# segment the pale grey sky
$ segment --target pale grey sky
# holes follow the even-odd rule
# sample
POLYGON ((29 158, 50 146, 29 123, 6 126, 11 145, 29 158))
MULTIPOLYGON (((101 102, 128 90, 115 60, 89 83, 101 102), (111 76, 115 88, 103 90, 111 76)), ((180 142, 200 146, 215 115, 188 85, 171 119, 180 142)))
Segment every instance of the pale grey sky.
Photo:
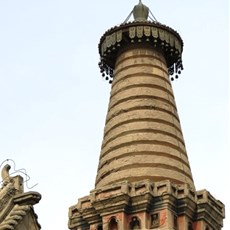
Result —
MULTIPOLYGON (((134 0, 126 1, 118 0, 114 1, 38 0, 0 0, 0 163, 9 157, 16 162, 17 168, 25 168, 30 176, 29 186, 39 183, 32 189, 41 193, 43 197, 40 203, 36 207, 36 211, 43 229, 67 229, 68 213, 69 206, 76 204, 78 198, 87 195, 94 187, 94 182, 97 168, 110 89, 110 85, 102 80, 98 66, 99 57, 98 52, 98 43, 100 38, 107 29, 123 22, 138 1, 134 0)), ((184 41, 184 49, 183 56, 184 70, 178 80, 173 82, 173 87, 191 167, 197 190, 208 189, 214 197, 225 203, 226 207, 226 217, 224 230, 230 229, 229 207, 230 203, 229 176, 228 115, 229 110, 228 79, 229 75, 228 68, 229 59, 228 54, 228 0, 217 0, 171 1, 143 0, 144 4, 148 5, 158 21, 171 27, 178 31, 184 41)))

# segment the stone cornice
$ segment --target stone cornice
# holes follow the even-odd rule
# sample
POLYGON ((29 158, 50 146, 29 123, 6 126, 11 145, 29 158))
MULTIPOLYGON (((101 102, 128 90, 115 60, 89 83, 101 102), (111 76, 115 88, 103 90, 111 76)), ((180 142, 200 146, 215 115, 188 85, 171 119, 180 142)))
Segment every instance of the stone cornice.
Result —
POLYGON ((41 198, 41 194, 37 192, 31 192, 33 191, 29 192, 28 192, 20 194, 14 196, 14 200, 13 198, 15 204, 24 205, 33 205, 37 204, 40 200, 41 198))
POLYGON ((164 55, 168 69, 170 75, 176 74, 177 77, 183 68, 181 56, 182 56, 183 46, 183 42, 179 34, 174 30, 169 27, 156 22, 146 21, 148 22, 131 22, 114 27, 110 29, 101 37, 99 45, 99 52, 101 59, 99 66, 101 70, 102 76, 108 80, 112 81, 117 55, 124 49, 126 49, 133 45, 137 46, 138 45, 150 46, 154 49, 158 50, 164 55))
POLYGON ((71 207, 69 211, 69 228, 74 229, 78 226, 88 226, 92 223, 100 223, 100 217, 113 214, 120 212, 123 212, 128 214, 142 212, 152 213, 166 208, 173 211, 177 216, 186 216, 190 219, 196 221, 203 219, 211 224, 216 223, 214 227, 222 226, 222 221, 224 217, 224 205, 211 196, 210 193, 205 190, 196 192, 186 184, 180 185, 176 185, 167 180, 167 181, 158 182, 154 183, 147 180, 134 183, 123 182, 115 185, 109 185, 99 189, 92 190, 89 196, 84 197, 79 200, 77 205, 71 207))
POLYGON ((197 200, 197 204, 196 219, 199 220, 205 219, 208 223, 216 229, 218 229, 218 226, 223 226, 223 218, 225 217, 225 213, 224 204, 218 200, 217 200, 206 190, 201 190, 196 193, 197 200))

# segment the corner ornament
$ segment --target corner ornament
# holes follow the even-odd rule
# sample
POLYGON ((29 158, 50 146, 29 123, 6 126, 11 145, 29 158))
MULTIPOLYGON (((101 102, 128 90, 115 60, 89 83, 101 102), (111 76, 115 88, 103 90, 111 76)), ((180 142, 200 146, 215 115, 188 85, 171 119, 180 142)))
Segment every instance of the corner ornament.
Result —
POLYGON ((9 171, 11 167, 9 164, 6 164, 2 169, 1 174, 3 185, 4 185, 8 184, 11 180, 11 178, 9 172, 9 171))

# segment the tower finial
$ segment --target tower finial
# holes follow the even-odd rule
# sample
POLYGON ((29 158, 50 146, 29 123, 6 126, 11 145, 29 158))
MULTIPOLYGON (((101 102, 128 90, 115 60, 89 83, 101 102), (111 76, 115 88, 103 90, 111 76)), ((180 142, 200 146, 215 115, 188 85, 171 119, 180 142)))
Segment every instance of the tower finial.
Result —
POLYGON ((134 21, 147 21, 149 13, 149 8, 143 4, 141 0, 139 0, 139 4, 134 6, 133 11, 134 21))

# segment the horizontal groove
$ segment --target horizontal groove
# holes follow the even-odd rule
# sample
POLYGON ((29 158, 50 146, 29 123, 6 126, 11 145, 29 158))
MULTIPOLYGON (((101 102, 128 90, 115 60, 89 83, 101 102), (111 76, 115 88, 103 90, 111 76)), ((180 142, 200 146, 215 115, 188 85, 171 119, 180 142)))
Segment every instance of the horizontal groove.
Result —
POLYGON ((128 86, 120 88, 120 89, 115 92, 112 91, 111 97, 113 97, 118 94, 118 93, 123 92, 130 89, 140 88, 144 88, 157 89, 161 90, 167 93, 168 94, 174 99, 174 96, 172 92, 170 91, 165 87, 160 86, 158 85, 152 84, 148 84, 144 83, 146 84, 139 83, 139 84, 128 85, 128 86))
POLYGON ((162 71, 168 76, 168 71, 164 71, 166 70, 160 66, 152 64, 149 64, 142 63, 138 64, 134 64, 122 67, 123 68, 117 69, 116 68, 115 76, 117 76, 117 75, 125 70, 126 70, 138 67, 148 67, 158 69, 162 71))
MULTIPOLYGON (((113 114, 108 118, 107 117, 106 122, 107 124, 110 120, 119 115, 122 114, 132 111, 145 110, 154 110, 164 112, 172 116, 180 123, 179 118, 173 113, 165 109, 159 108, 155 106, 151 106, 145 105, 143 106, 135 106, 131 108, 127 109, 123 109, 113 114)), ((107 115, 108 117, 108 112, 107 115)))
POLYGON ((139 168, 137 169, 149 167, 156 168, 166 169, 174 171, 180 173, 185 176, 192 180, 192 176, 183 170, 178 168, 174 166, 164 164, 156 163, 144 163, 140 164, 137 163, 133 164, 132 164, 120 167, 121 168, 112 169, 106 172, 102 173, 102 175, 98 178, 97 183, 101 180, 110 175, 116 172, 118 172, 130 169, 134 169, 139 168))
POLYGON ((137 129, 133 130, 129 130, 122 132, 115 136, 113 136, 105 142, 102 146, 102 148, 105 148, 107 146, 109 142, 113 141, 120 137, 123 137, 130 134, 138 134, 143 133, 141 134, 147 133, 162 134, 166 136, 172 137, 173 138, 178 141, 185 147, 184 141, 175 135, 168 132, 162 130, 152 129, 137 129))
POLYGON ((153 144, 167 146, 172 148, 178 151, 182 154, 186 156, 187 156, 186 152, 184 150, 177 146, 168 142, 163 141, 149 140, 134 140, 136 141, 131 141, 120 144, 113 147, 112 147, 106 151, 102 154, 101 153, 101 157, 103 157, 112 152, 113 151, 114 151, 123 147, 127 147, 131 145, 142 144, 148 144, 155 145, 153 144))
POLYGON ((166 66, 165 59, 164 61, 162 57, 162 59, 157 56, 152 55, 148 54, 142 54, 134 55, 136 54, 133 55, 133 54, 127 57, 117 59, 120 61, 117 61, 116 65, 116 69, 122 62, 124 62, 131 59, 132 60, 139 58, 150 58, 154 60, 155 59, 162 63, 166 66))
MULTIPOLYGON (((179 128, 174 124, 167 121, 161 119, 147 118, 134 118, 136 119, 131 119, 121 122, 120 122, 115 125, 110 127, 110 129, 109 129, 104 133, 104 137, 108 135, 110 131, 120 126, 132 123, 139 122, 148 122, 161 123, 167 125, 168 125, 174 128, 183 136, 183 135, 180 128, 179 128)), ((106 125, 107 127, 107 122, 106 125)))
MULTIPOLYGON (((141 77, 139 76, 143 77, 147 77, 156 78, 161 80, 165 82, 171 87, 170 82, 169 84, 169 80, 164 77, 163 76, 151 73, 140 72, 136 72, 136 73, 127 74, 119 79, 116 79, 116 73, 114 76, 114 80, 112 86, 112 90, 119 82, 124 80, 124 78, 127 79, 136 77, 139 78, 141 77)), ((168 77, 168 74, 167 75, 168 77)))
MULTIPOLYGON (((113 161, 128 157, 132 158, 134 156, 139 156, 137 155, 146 156, 163 157, 167 157, 167 158, 176 160, 184 165, 186 165, 190 170, 190 165, 185 161, 181 158, 170 154, 165 152, 147 151, 142 151, 138 152, 132 152, 121 154, 123 155, 113 157, 107 160, 104 160, 104 162, 103 162, 103 158, 105 157, 100 158, 100 160, 99 162, 102 164, 99 164, 98 171, 104 167, 104 165, 109 164, 113 161)), ((187 159, 187 156, 186 157, 187 159)))
POLYGON ((118 99, 116 103, 115 103, 110 106, 108 112, 116 106, 125 102, 127 102, 138 99, 147 99, 160 101, 164 103, 169 104, 171 106, 177 111, 177 109, 175 105, 176 104, 174 104, 170 101, 166 99, 156 96, 150 95, 133 95, 135 96, 126 97, 119 100, 118 99))
POLYGON ((125 70, 126 70, 137 67, 137 68, 140 67, 149 67, 162 70, 168 77, 168 71, 164 71, 166 70, 160 66, 153 64, 139 63, 141 64, 133 64, 123 67, 119 69, 116 68, 115 76, 121 72, 125 70))

